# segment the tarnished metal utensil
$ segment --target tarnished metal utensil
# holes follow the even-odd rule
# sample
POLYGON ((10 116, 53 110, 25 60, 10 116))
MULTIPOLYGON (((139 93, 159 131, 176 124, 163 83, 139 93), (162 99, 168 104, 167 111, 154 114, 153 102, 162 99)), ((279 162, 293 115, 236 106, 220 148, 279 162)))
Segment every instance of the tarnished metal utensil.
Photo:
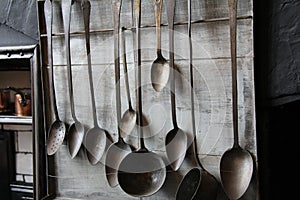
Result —
POLYGON ((85 35, 86 45, 86 50, 88 65, 88 72, 90 88, 92 107, 94 126, 93 128, 89 129, 85 136, 84 141, 84 145, 87 151, 86 150, 88 161, 89 159, 90 164, 94 165, 98 163, 103 155, 105 150, 107 141, 106 134, 105 130, 99 127, 97 117, 95 99, 93 80, 92 71, 91 61, 90 46, 90 36, 89 31, 90 31, 89 27, 90 21, 90 13, 91 5, 89 0, 82 0, 81 4, 83 12, 84 18, 85 35))
POLYGON ((60 120, 59 117, 57 107, 55 90, 54 77, 53 61, 52 48, 52 28, 53 12, 52 1, 50 0, 46 0, 44 4, 44 9, 46 26, 47 34, 48 57, 48 61, 50 68, 51 77, 50 82, 50 88, 51 92, 50 96, 52 100, 52 106, 54 111, 55 119, 53 123, 51 125, 49 131, 48 129, 47 150, 47 155, 51 155, 55 154, 63 142, 66 134, 66 128, 65 123, 60 120))
POLYGON ((189 47, 189 60, 190 82, 190 87, 191 107, 191 111, 193 139, 193 152, 194 158, 197 164, 197 168, 201 171, 201 176, 199 179, 199 185, 196 191, 192 191, 190 186, 195 180, 193 174, 195 173, 193 169, 189 171, 180 185, 177 192, 176 197, 177 200, 184 200, 189 195, 193 194, 192 200, 197 200, 201 199, 206 200, 215 200, 218 192, 219 184, 216 178, 204 168, 197 154, 198 153, 197 142, 197 138, 195 122, 194 90, 193 71, 193 60, 192 56, 193 54, 191 32, 191 0, 188 0, 188 25, 189 47))
POLYGON ((115 75, 116 97, 116 101, 117 121, 118 141, 110 145, 108 149, 106 154, 105 165, 105 171, 107 180, 110 186, 114 187, 118 185, 117 172, 120 164, 123 159, 127 155, 131 152, 131 148, 129 144, 127 144, 121 136, 121 129, 119 125, 121 120, 121 108, 120 85, 120 72, 119 49, 119 41, 120 19, 120 13, 122 2, 122 0, 112 0, 113 17, 114 23, 114 53, 115 75))
POLYGON ((220 168, 221 182, 224 190, 227 196, 232 200, 236 200, 240 198, 245 192, 249 185, 252 177, 253 171, 253 159, 250 153, 246 150, 240 147, 239 143, 238 132, 238 103, 237 80, 237 62, 236 55, 237 51, 236 49, 237 43, 236 45, 237 13, 237 0, 228 0, 229 8, 230 41, 231 51, 232 80, 232 96, 233 128, 234 142, 233 147, 229 149, 222 155, 220 163, 220 168))
POLYGON ((138 115, 138 128, 140 144, 140 148, 139 149, 128 154, 122 161, 119 166, 118 173, 118 181, 120 186, 123 191, 132 196, 137 197, 141 197, 153 195, 155 193, 161 188, 165 180, 166 176, 166 171, 165 164, 163 160, 159 155, 148 150, 145 145, 143 136, 143 132, 142 125, 143 127, 142 110, 142 97, 141 74, 141 66, 140 31, 139 29, 140 25, 140 0, 136 0, 134 12, 135 12, 136 38, 137 50, 135 51, 137 60, 138 76, 138 90, 137 94, 138 98, 138 107, 137 111, 138 115))
POLYGON ((128 74, 126 57, 125 42, 124 28, 122 28, 121 37, 122 42, 121 47, 122 56, 124 73, 125 79, 126 90, 127 94, 128 104, 129 108, 126 110, 121 119, 120 125, 121 135, 123 138, 129 135, 132 131, 136 124, 137 115, 135 110, 132 108, 131 101, 130 91, 129 84, 129 78, 128 74))
POLYGON ((168 132, 165 140, 166 152, 169 163, 171 167, 174 171, 178 170, 184 160, 187 148, 187 135, 183 130, 178 127, 176 116, 175 93, 175 78, 174 55, 174 22, 175 4, 175 0, 169 0, 167 6, 167 14, 169 30, 169 44, 170 66, 171 69, 170 74, 170 81, 171 107, 172 115, 173 129, 168 132))
POLYGON ((162 90, 166 85, 169 79, 170 69, 170 67, 167 61, 163 56, 161 50, 161 24, 162 4, 163 0, 154 0, 155 11, 156 19, 156 25, 157 45, 157 57, 152 64, 151 71, 151 80, 153 88, 158 92, 162 90))
POLYGON ((70 28, 71 12, 71 8, 74 2, 74 0, 66 0, 62 2, 63 17, 64 23, 65 39, 66 55, 68 78, 69 93, 70 101, 71 113, 73 121, 74 121, 69 128, 67 138, 67 142, 68 148, 71 158, 74 158, 77 154, 81 146, 83 140, 84 134, 84 126, 78 120, 75 113, 75 108, 73 91, 72 70, 71 58, 70 49, 70 28))

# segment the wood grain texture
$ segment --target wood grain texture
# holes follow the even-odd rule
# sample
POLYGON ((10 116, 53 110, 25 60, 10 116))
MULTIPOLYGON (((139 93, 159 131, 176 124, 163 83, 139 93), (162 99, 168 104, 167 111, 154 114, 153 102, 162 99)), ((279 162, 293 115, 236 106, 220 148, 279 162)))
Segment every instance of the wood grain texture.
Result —
MULTIPOLYGON (((206 168, 219 179, 219 163, 222 153, 233 145, 231 105, 231 72, 228 21, 221 20, 214 22, 192 24, 195 105, 198 151, 198 155, 206 168)), ((56 184, 56 192, 59 200, 68 199, 138 199, 129 196, 118 187, 111 189, 106 181, 103 160, 95 166, 90 166, 82 148, 75 159, 71 159, 68 153, 66 145, 63 145, 54 157, 55 163, 55 174, 49 174, 49 180, 56 184)), ((238 10, 238 16, 250 16, 250 18, 238 20, 238 52, 239 130, 241 146, 249 150, 255 158, 257 154, 255 120, 253 61, 253 39, 252 0, 239 1, 238 10)), ((149 125, 144 127, 145 143, 150 150, 160 154, 165 158, 165 137, 167 132, 172 129, 170 96, 168 88, 156 93, 151 85, 150 74, 151 63, 156 57, 155 26, 141 29, 142 47, 142 65, 143 111, 149 125)), ((111 133, 115 140, 117 139, 117 125, 115 105, 114 67, 113 52, 113 36, 111 31, 105 32, 95 32, 91 34, 91 50, 94 85, 99 125, 111 133)), ((175 25, 175 64, 178 70, 176 74, 176 98, 178 125, 190 136, 192 130, 191 119, 189 86, 187 25, 175 25)), ((71 55, 73 67, 73 81, 76 113, 79 121, 85 125, 87 130, 94 125, 92 120, 87 68, 84 44, 85 40, 83 34, 71 34, 71 55)), ((55 1, 54 35, 53 39, 55 82, 60 118, 69 124, 72 122, 68 92, 66 63, 64 47, 64 37, 60 35, 63 31, 60 5, 60 1, 55 1)), ((193 0, 192 5, 192 20, 228 17, 227 0, 209 0, 201 1, 193 0)), ((93 0, 91 14, 91 30, 111 29, 113 24, 110 0, 99 1, 93 0)), ((135 91, 135 66, 133 65, 132 36, 131 30, 126 30, 126 44, 129 78, 133 106, 136 106, 135 91)), ((83 31, 83 21, 79 1, 72 6, 71 33, 83 31)), ((142 1, 142 25, 155 25, 153 1, 142 1)), ((131 27, 131 9, 129 0, 123 0, 123 4, 121 16, 121 26, 131 27)), ((187 20, 186 0, 177 0, 175 22, 187 20)), ((243 199, 257 199, 258 192, 256 174, 243 199)), ((168 60, 168 26, 162 26, 162 53, 168 60)), ((125 89, 124 74, 121 73, 121 108, 122 114, 128 108, 125 89)), ((158 193, 144 199, 151 200, 175 199, 163 187, 158 193)), ((132 134, 125 140, 137 147, 137 134, 135 129, 132 134)), ((221 188, 217 200, 227 200, 221 188)), ((162 23, 166 23, 165 1, 163 7, 162 23)), ((52 113, 47 113, 50 118, 52 113)))

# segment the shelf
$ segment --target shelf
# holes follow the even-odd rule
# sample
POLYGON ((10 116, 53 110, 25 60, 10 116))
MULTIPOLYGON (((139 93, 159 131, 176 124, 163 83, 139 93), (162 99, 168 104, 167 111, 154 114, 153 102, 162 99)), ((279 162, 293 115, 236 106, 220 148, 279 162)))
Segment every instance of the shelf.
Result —
POLYGON ((4 115, 0 116, 0 123, 7 124, 30 124, 28 125, 32 124, 32 117, 30 116, 19 116, 4 115))

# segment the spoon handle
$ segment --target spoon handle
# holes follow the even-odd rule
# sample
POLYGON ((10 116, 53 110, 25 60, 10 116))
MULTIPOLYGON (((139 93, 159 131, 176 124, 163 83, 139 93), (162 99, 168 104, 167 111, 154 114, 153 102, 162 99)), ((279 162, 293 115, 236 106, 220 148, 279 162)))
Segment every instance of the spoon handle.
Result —
POLYGON ((234 142, 234 146, 239 146, 238 141, 239 141, 238 136, 238 106, 237 85, 237 60, 236 55, 237 51, 236 46, 236 41, 237 21, 237 0, 228 0, 229 10, 229 14, 230 34, 230 38, 231 58, 232 80, 232 98, 233 124, 234 142))
POLYGON ((176 116, 175 88, 175 76, 174 57, 174 22, 175 4, 175 0, 169 0, 167 5, 167 14, 169 30, 169 50, 170 68, 170 87, 171 99, 172 119, 174 128, 178 128, 176 116))
POLYGON ((137 65, 137 80, 138 86, 137 84, 138 89, 137 90, 138 108, 137 112, 138 112, 138 126, 140 145, 140 150, 144 150, 146 149, 143 136, 143 130, 142 107, 142 94, 141 75, 141 58, 140 39, 140 29, 141 20, 140 22, 141 7, 140 0, 135 0, 134 14, 135 18, 136 33, 135 38, 136 42, 136 46, 137 48, 135 52, 136 53, 137 65))
POLYGON ((122 27, 121 35, 121 39, 122 43, 121 44, 121 51, 123 66, 125 80, 125 84, 126 88, 128 102, 129 110, 133 110, 131 102, 130 88, 129 85, 129 78, 127 65, 126 54, 126 46, 125 35, 124 33, 125 29, 126 28, 122 27))
POLYGON ((90 31, 89 27, 90 21, 90 15, 91 5, 89 0, 82 0, 81 4, 83 12, 84 18, 85 35, 86 43, 86 50, 88 65, 88 71, 90 88, 92 105, 92 109, 94 122, 94 126, 97 127, 98 127, 96 111, 95 98, 93 82, 92 69, 91 63, 90 44, 90 36, 89 31, 90 31))
POLYGON ((162 1, 164 0, 154 0, 155 9, 156 21, 156 27, 157 43, 157 55, 161 55, 161 21, 162 5, 162 1))
POLYGON ((112 0, 113 15, 114 27, 114 55, 115 75, 116 95, 116 101, 117 119, 118 129, 119 139, 120 137, 120 129, 119 125, 121 120, 121 106, 120 87, 120 69, 119 50, 119 40, 120 20, 120 12, 122 0, 112 0))
POLYGON ((56 120, 58 120, 59 119, 57 107, 56 96, 55 92, 54 75, 53 59, 52 48, 52 30, 53 12, 52 1, 50 0, 46 0, 44 4, 44 10, 46 26, 47 33, 47 37, 48 55, 48 61, 50 68, 51 77, 50 82, 50 88, 52 92, 52 96, 53 108, 56 120))
POLYGON ((62 10, 64 11, 63 14, 64 26, 65 42, 66 52, 67 70, 69 90, 70 101, 71 113, 72 117, 74 121, 77 121, 75 113, 74 102, 73 90, 72 73, 71 59, 70 48, 70 25, 71 13, 71 9, 73 2, 73 0, 70 0, 66 1, 62 1, 62 10))

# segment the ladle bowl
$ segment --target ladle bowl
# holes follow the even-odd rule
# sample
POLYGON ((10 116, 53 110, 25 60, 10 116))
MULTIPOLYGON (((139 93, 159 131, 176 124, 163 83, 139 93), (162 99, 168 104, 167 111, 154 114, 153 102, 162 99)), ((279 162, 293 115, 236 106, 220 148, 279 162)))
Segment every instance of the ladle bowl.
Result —
POLYGON ((120 164, 118 172, 118 178, 121 188, 128 194, 136 197, 149 196, 157 192, 162 186, 166 177, 166 173, 165 164, 160 156, 152 152, 145 150, 139 150, 129 154, 124 158, 120 164))

